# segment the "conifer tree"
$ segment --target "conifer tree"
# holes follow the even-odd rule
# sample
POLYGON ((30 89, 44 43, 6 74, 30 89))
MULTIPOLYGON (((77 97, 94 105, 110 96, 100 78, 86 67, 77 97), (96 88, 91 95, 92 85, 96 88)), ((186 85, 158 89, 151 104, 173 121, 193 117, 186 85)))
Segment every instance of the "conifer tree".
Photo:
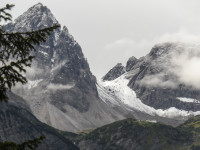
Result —
POLYGON ((42 143, 42 139, 43 141, 45 137, 41 136, 42 137, 36 138, 37 139, 27 141, 21 144, 17 144, 13 142, 6 142, 8 141, 4 142, 0 142, 0 150, 36 150, 36 149, 39 145, 40 144, 42 143))
MULTIPOLYGON (((27 81, 26 77, 22 74, 26 72, 25 66, 26 67, 31 67, 31 63, 34 57, 30 52, 35 51, 35 47, 36 45, 40 45, 41 42, 45 42, 47 38, 47 37, 52 33, 50 32, 59 27, 59 25, 54 25, 50 27, 35 31, 21 32, 10 32, 4 31, 4 29, 3 25, 0 25, 0 101, 7 101, 8 99, 6 92, 12 88, 15 84, 19 82, 20 83, 25 84, 27 81)), ((10 10, 15 6, 7 4, 6 6, 0 9, 0 22, 5 21, 11 21, 12 17, 10 13, 7 12, 10 10)))
MULTIPOLYGON (((0 26, 0 102, 7 101, 8 99, 6 92, 12 88, 15 84, 19 82, 20 83, 25 84, 27 81, 26 77, 22 74, 26 72, 25 66, 26 67, 31 67, 31 63, 34 57, 31 53, 31 52, 36 50, 34 46, 40 45, 41 42, 45 42, 47 38, 51 33, 53 30, 59 27, 59 25, 54 25, 50 27, 35 31, 21 32, 12 32, 4 31, 4 27, 1 23, 0 26)), ((9 150, 31 150, 36 149, 45 137, 41 136, 42 137, 31 140, 25 142, 21 144, 17 144, 13 142, 0 142, 0 149, 9 150)), ((5 22, 13 20, 11 14, 7 12, 10 10, 15 6, 7 4, 4 8, 0 8, 0 22, 5 22)))

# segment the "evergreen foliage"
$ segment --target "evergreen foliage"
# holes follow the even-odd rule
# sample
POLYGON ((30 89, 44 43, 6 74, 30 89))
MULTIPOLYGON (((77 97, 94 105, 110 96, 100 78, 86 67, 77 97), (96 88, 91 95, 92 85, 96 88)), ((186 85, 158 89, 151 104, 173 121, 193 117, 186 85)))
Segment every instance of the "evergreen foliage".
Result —
MULTIPOLYGON (((59 27, 59 25, 54 25, 54 26, 35 31, 23 32, 7 32, 3 30, 4 26, 0 24, 0 102, 7 101, 8 99, 6 92, 12 88, 15 84, 19 82, 20 83, 25 84, 27 81, 26 77, 22 74, 26 72, 25 66, 26 67, 31 67, 31 63, 34 57, 30 52, 35 51, 35 47, 33 46, 40 45, 41 42, 45 42, 47 38, 51 33, 53 30, 59 27)), ((5 150, 31 150, 36 149, 45 137, 41 136, 42 137, 36 138, 37 139, 27 141, 21 144, 17 144, 13 142, 0 142, 0 149, 5 150)), ((12 21, 12 17, 10 13, 7 12, 15 6, 7 4, 4 8, 0 8, 0 22, 5 21, 12 21)))
POLYGON ((0 150, 34 150, 38 147, 39 143, 40 145, 43 139, 44 141, 44 137, 42 136, 33 140, 30 140, 21 144, 17 144, 13 142, 1 142, 0 145, 0 150))
MULTIPOLYGON (((8 99, 6 92, 6 91, 11 89, 15 84, 19 82, 20 83, 25 84, 27 81, 26 77, 22 74, 26 72, 25 66, 26 67, 31 67, 31 63, 34 57, 30 52, 35 51, 35 47, 33 46, 40 45, 41 42, 45 42, 47 38, 51 33, 53 30, 59 27, 59 25, 54 25, 54 26, 35 31, 23 32, 7 32, 3 30, 3 25, 0 25, 0 101, 7 101, 8 99)), ((12 20, 12 16, 7 12, 15 5, 11 5, 7 4, 6 6, 0 9, 0 21, 10 21, 12 20)))

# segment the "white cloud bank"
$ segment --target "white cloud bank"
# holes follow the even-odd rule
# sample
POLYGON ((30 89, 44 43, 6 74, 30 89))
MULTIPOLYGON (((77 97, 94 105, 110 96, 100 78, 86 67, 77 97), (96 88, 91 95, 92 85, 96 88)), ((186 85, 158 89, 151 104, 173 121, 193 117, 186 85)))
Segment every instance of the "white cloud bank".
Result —
POLYGON ((194 44, 189 44, 177 43, 176 45, 171 47, 168 53, 166 53, 162 54, 162 57, 157 58, 159 59, 153 60, 153 61, 152 65, 159 70, 163 70, 157 74, 146 76, 141 80, 141 84, 148 86, 158 86, 164 88, 175 88, 180 84, 184 84, 190 87, 192 87, 199 90, 200 88, 200 45, 194 44))
MULTIPOLYGON (((164 72, 150 76, 146 76, 141 82, 147 86, 159 86, 163 88, 175 88, 181 83, 192 87, 200 90, 200 35, 196 35, 190 32, 186 28, 181 28, 178 32, 172 33, 166 33, 161 36, 155 38, 151 40, 144 39, 144 40, 137 41, 130 38, 123 38, 106 45, 105 48, 107 51, 107 53, 117 54, 121 51, 120 57, 126 58, 127 61, 129 57, 134 56, 138 57, 139 56, 143 56, 148 53, 155 44, 168 42, 177 43, 177 45, 172 48, 171 52, 159 60, 159 66, 163 69, 164 67, 165 72, 164 72), (166 75, 172 75, 176 77, 168 80, 166 80, 166 75)), ((123 61, 124 65, 125 65, 126 61, 123 61)), ((158 65, 158 61, 154 64, 158 65)))
POLYGON ((76 85, 74 84, 68 84, 64 85, 60 84, 52 84, 52 83, 48 85, 47 88, 49 90, 55 91, 60 90, 68 90, 74 87, 76 85))

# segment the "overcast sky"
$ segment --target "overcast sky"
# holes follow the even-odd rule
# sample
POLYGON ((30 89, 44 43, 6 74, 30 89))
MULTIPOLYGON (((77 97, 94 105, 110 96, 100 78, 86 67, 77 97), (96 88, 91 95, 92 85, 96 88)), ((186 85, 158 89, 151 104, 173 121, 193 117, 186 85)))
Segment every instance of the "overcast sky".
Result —
POLYGON ((110 69, 119 62, 125 64, 129 57, 134 56, 138 58, 147 54, 153 45, 157 43, 171 41, 194 42, 200 42, 200 0, 64 0, 55 0, 57 1, 49 0, 1 0, 0 3, 2 8, 7 3, 11 3, 16 5, 12 12, 13 17, 14 19, 36 3, 41 2, 49 8, 60 23, 67 26, 70 32, 81 46, 85 56, 88 60, 91 70, 96 77, 100 78, 110 69))

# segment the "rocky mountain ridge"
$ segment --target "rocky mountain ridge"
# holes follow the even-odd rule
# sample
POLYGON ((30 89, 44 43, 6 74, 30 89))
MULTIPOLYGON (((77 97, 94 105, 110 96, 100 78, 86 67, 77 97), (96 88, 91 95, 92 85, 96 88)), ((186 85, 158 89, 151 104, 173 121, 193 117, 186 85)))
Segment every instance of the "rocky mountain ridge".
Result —
POLYGON ((146 61, 143 61, 143 64, 139 66, 138 72, 134 75, 132 77, 129 83, 129 87, 136 91, 137 95, 144 103, 157 109, 167 109, 171 107, 176 107, 176 108, 188 111, 200 111, 200 106, 198 100, 200 100, 199 93, 200 95, 200 91, 194 87, 189 86, 179 80, 179 76, 177 74, 179 67, 177 70, 173 70, 177 64, 172 62, 175 56, 177 60, 178 59, 176 55, 181 55, 182 52, 186 46, 181 44, 175 43, 165 43, 163 44, 154 46, 151 51, 146 57, 146 61), (189 98, 197 100, 197 103, 189 103, 185 102, 180 98, 189 98), (153 81, 157 79, 159 81, 153 81))
MULTIPOLYGON (((192 61, 194 57, 199 56, 199 48, 193 45, 189 45, 181 43, 161 43, 163 44, 158 44, 153 47, 149 54, 144 57, 138 58, 132 57, 127 61, 126 68, 126 72, 122 74, 118 77, 114 76, 110 76, 110 70, 104 77, 109 75, 112 80, 106 80, 103 78, 99 83, 100 88, 99 89, 102 100, 108 104, 124 106, 124 103, 128 109, 137 110, 141 112, 144 112, 152 116, 159 116, 167 118, 174 118, 175 121, 178 117, 181 120, 185 120, 194 115, 200 114, 200 101, 199 95, 200 91, 194 83, 193 86, 187 84, 183 78, 185 73, 180 72, 186 69, 187 65, 182 65, 183 61, 188 62, 192 61), (107 93, 107 96, 104 96, 102 93, 107 93)), ((157 121, 158 117, 154 117, 157 121)), ((116 68, 115 66, 111 71, 116 68)))
MULTIPOLYGON (((10 100, 7 105, 1 104, 0 119, 1 135, 0 140, 3 141, 7 140, 19 143, 44 135, 46 139, 39 149, 100 149, 136 149, 140 150, 147 149, 168 149, 187 148, 192 150, 199 147, 198 143, 199 141, 199 118, 198 116, 175 128, 167 125, 177 126, 189 118, 200 114, 200 102, 198 85, 190 84, 181 78, 179 73, 174 72, 177 67, 180 72, 182 66, 176 60, 182 60, 182 54, 187 52, 184 45, 177 43, 169 43, 159 44, 153 47, 149 54, 144 57, 139 58, 131 57, 127 62, 125 67, 119 63, 104 76, 102 81, 97 81, 90 71, 89 64, 84 56, 80 46, 69 32, 66 26, 62 28, 56 29, 47 40, 48 41, 36 47, 37 51, 32 54, 36 56, 32 68, 27 68, 27 74, 28 84, 24 86, 18 84, 9 94, 10 100), (77 134, 59 131, 51 127, 66 131, 76 132, 78 131, 92 128, 90 132, 81 136, 77 134), (111 123, 123 119, 128 117, 135 118, 111 123), (74 142, 67 140, 65 136, 74 142), (160 122, 167 124, 163 126, 160 122), (76 142, 77 146, 72 143, 76 142)), ((38 30, 59 23, 55 18, 48 8, 39 3, 32 7, 13 22, 6 25, 4 29, 9 32, 38 30)), ((200 56, 199 51, 189 47, 189 60, 194 56, 200 56)))
MULTIPOLYGON (((174 88, 168 89, 159 87, 154 87, 141 84, 142 80, 155 74, 162 75, 162 79, 166 80, 172 74, 162 73, 165 69, 162 64, 170 62, 166 61, 171 57, 171 50, 178 47, 177 52, 181 53, 181 47, 171 43, 167 43, 155 46, 148 55, 139 59, 132 57, 128 60, 126 67, 118 64, 105 76, 103 82, 97 83, 96 79, 92 74, 80 46, 69 32, 65 25, 63 28, 56 29, 48 39, 46 43, 42 43, 40 46, 36 47, 37 51, 33 54, 36 56, 32 68, 27 68, 27 72, 28 84, 24 86, 18 85, 12 91, 23 97, 31 111, 40 121, 59 129, 75 132, 84 129, 91 128, 95 128, 114 121, 126 118, 128 116, 142 120, 158 121, 173 125, 176 125, 188 118, 195 115, 199 114, 199 103, 195 96, 191 97, 193 102, 183 102, 190 101, 187 96, 175 94, 176 97, 170 98, 171 93, 164 94, 168 90, 173 92, 174 88), (153 100, 157 97, 156 101, 153 100)), ((31 29, 41 29, 55 24, 59 24, 48 8, 39 3, 32 7, 12 23, 5 26, 5 30, 9 32, 22 31, 28 31, 31 29)), ((175 81, 176 77, 172 75, 172 79, 175 81)), ((171 84, 164 82, 167 86, 171 84)), ((186 94, 183 87, 182 92, 186 94)), ((187 94, 192 94, 192 91, 187 94)), ((146 81, 152 81, 150 79, 146 81)))
MULTIPOLYGON (((37 51, 32 54, 35 55, 35 59, 31 68, 27 68, 26 76, 28 80, 28 84, 24 86, 18 84, 12 91, 23 98, 29 106, 33 114, 41 121, 56 128, 74 132, 88 128, 93 128, 124 118, 124 116, 108 106, 99 99, 96 84, 96 79, 91 72, 87 61, 83 54, 82 50, 80 46, 69 32, 66 26, 62 28, 56 29, 50 36, 45 43, 41 43, 41 45, 36 47, 37 51)), ((11 32, 36 30, 52 26, 55 24, 59 24, 58 22, 48 8, 39 3, 29 9, 12 23, 10 23, 4 27, 6 31, 11 32)))
POLYGON ((1 103, 0 106, 0 128, 1 126, 0 133, 1 133, 0 140, 1 141, 5 142, 6 141, 12 142, 20 144, 29 140, 32 140, 41 136, 45 137, 44 141, 39 145, 38 150, 76 150, 80 149, 76 146, 70 141, 63 136, 55 129, 41 122, 29 111, 27 111, 29 106, 26 104, 25 100, 24 100, 18 96, 17 96, 12 93, 8 93, 9 97, 9 102, 7 103, 1 103))
POLYGON ((119 63, 111 69, 102 79, 105 80, 109 80, 107 81, 113 80, 119 77, 120 76, 125 73, 125 67, 120 63, 119 63))

